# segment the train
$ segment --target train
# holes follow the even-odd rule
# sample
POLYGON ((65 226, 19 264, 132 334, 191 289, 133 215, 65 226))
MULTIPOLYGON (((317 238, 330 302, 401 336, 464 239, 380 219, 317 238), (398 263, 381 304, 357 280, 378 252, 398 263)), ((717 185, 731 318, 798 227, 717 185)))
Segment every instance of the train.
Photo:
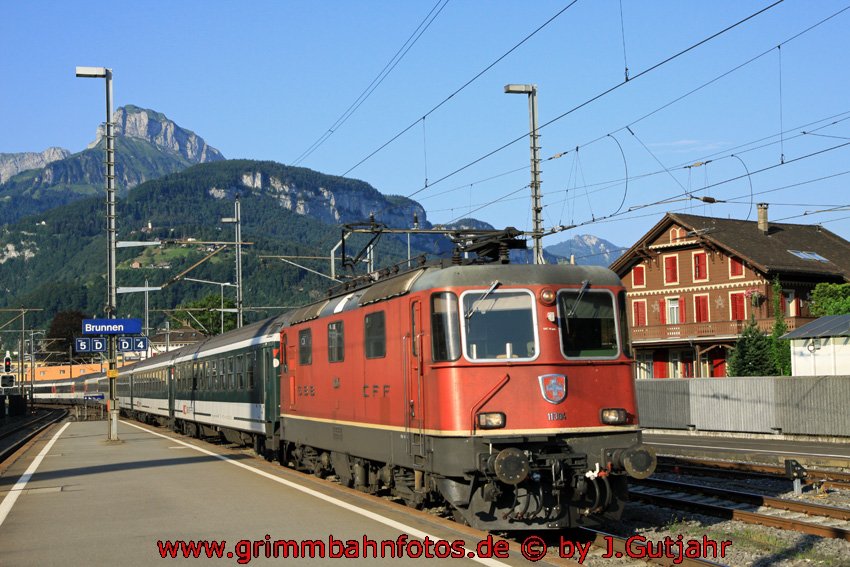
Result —
MULTIPOLYGON (((119 369, 116 385, 121 415, 200 438, 213 436, 252 447, 262 456, 369 493, 388 493, 412 506, 443 505, 460 521, 475 528, 498 531, 541 530, 603 525, 619 518, 627 501, 627 477, 645 478, 655 470, 655 453, 641 441, 626 320, 626 292, 618 276, 604 267, 467 262, 452 258, 373 274, 340 287, 318 302, 119 369)), ((66 381, 36 384, 35 401, 108 398, 108 382, 102 374, 66 381)))

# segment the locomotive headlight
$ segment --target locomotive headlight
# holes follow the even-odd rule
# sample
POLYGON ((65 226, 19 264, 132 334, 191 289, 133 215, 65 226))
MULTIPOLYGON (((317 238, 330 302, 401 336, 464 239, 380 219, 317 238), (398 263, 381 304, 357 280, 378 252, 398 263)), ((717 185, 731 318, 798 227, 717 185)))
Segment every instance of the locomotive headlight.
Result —
POLYGON ((618 425, 625 424, 628 416, 626 410, 621 408, 603 408, 600 413, 600 419, 602 423, 612 425, 618 425))
POLYGON ((496 429, 505 427, 505 414, 500 412, 490 412, 488 413, 481 413, 477 414, 478 427, 482 429, 496 429))
POLYGON ((554 304, 556 296, 554 290, 548 288, 542 289, 539 294, 539 301, 545 305, 550 306, 554 304))

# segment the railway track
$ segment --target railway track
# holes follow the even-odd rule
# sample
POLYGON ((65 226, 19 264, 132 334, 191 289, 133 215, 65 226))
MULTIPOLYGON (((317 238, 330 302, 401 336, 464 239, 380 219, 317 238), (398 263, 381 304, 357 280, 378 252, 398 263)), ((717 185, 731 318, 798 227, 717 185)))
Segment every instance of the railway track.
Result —
POLYGON ((648 479, 630 483, 630 496, 654 504, 670 507, 786 530, 790 530, 826 538, 834 538, 850 541, 850 510, 816 504, 800 502, 743 492, 708 487, 673 481, 648 479))
MULTIPOLYGON (((675 457, 664 457, 658 456, 658 471, 677 472, 696 475, 721 476, 740 478, 749 478, 760 477, 774 479, 787 479, 784 468, 779 466, 739 462, 721 461, 702 459, 675 457)), ((829 471, 817 469, 807 469, 807 477, 801 480, 807 484, 815 484, 827 488, 850 490, 850 473, 838 471, 829 471)))
POLYGON ((69 412, 65 409, 55 409, 51 410, 46 410, 34 416, 22 419, 20 423, 13 424, 0 430, 0 463, 2 463, 10 456, 47 427, 66 417, 69 412))

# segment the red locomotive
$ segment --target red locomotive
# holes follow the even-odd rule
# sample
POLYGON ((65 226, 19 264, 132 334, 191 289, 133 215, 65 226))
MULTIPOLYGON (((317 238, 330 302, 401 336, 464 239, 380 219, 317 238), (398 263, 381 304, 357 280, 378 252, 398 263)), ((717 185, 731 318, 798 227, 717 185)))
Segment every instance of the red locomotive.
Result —
POLYGON ((411 505, 445 500, 458 518, 477 528, 503 530, 542 529, 597 524, 619 517, 626 499, 626 475, 643 478, 654 472, 656 456, 640 442, 625 315, 625 291, 616 274, 604 268, 561 265, 460 264, 446 260, 350 289, 290 314, 281 332, 280 459, 319 474, 334 474, 344 483, 372 493, 386 486, 411 505))

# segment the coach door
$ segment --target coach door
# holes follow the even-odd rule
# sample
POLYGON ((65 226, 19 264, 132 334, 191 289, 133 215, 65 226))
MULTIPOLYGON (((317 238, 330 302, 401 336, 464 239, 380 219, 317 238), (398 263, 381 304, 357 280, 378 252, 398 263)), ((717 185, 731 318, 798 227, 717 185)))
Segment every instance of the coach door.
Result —
POLYGON ((418 300, 414 300, 409 303, 410 322, 409 329, 405 336, 406 363, 404 372, 406 397, 405 420, 405 429, 407 434, 409 454, 415 457, 426 455, 423 443, 424 410, 422 400, 422 386, 423 366, 421 314, 421 304, 418 300))

